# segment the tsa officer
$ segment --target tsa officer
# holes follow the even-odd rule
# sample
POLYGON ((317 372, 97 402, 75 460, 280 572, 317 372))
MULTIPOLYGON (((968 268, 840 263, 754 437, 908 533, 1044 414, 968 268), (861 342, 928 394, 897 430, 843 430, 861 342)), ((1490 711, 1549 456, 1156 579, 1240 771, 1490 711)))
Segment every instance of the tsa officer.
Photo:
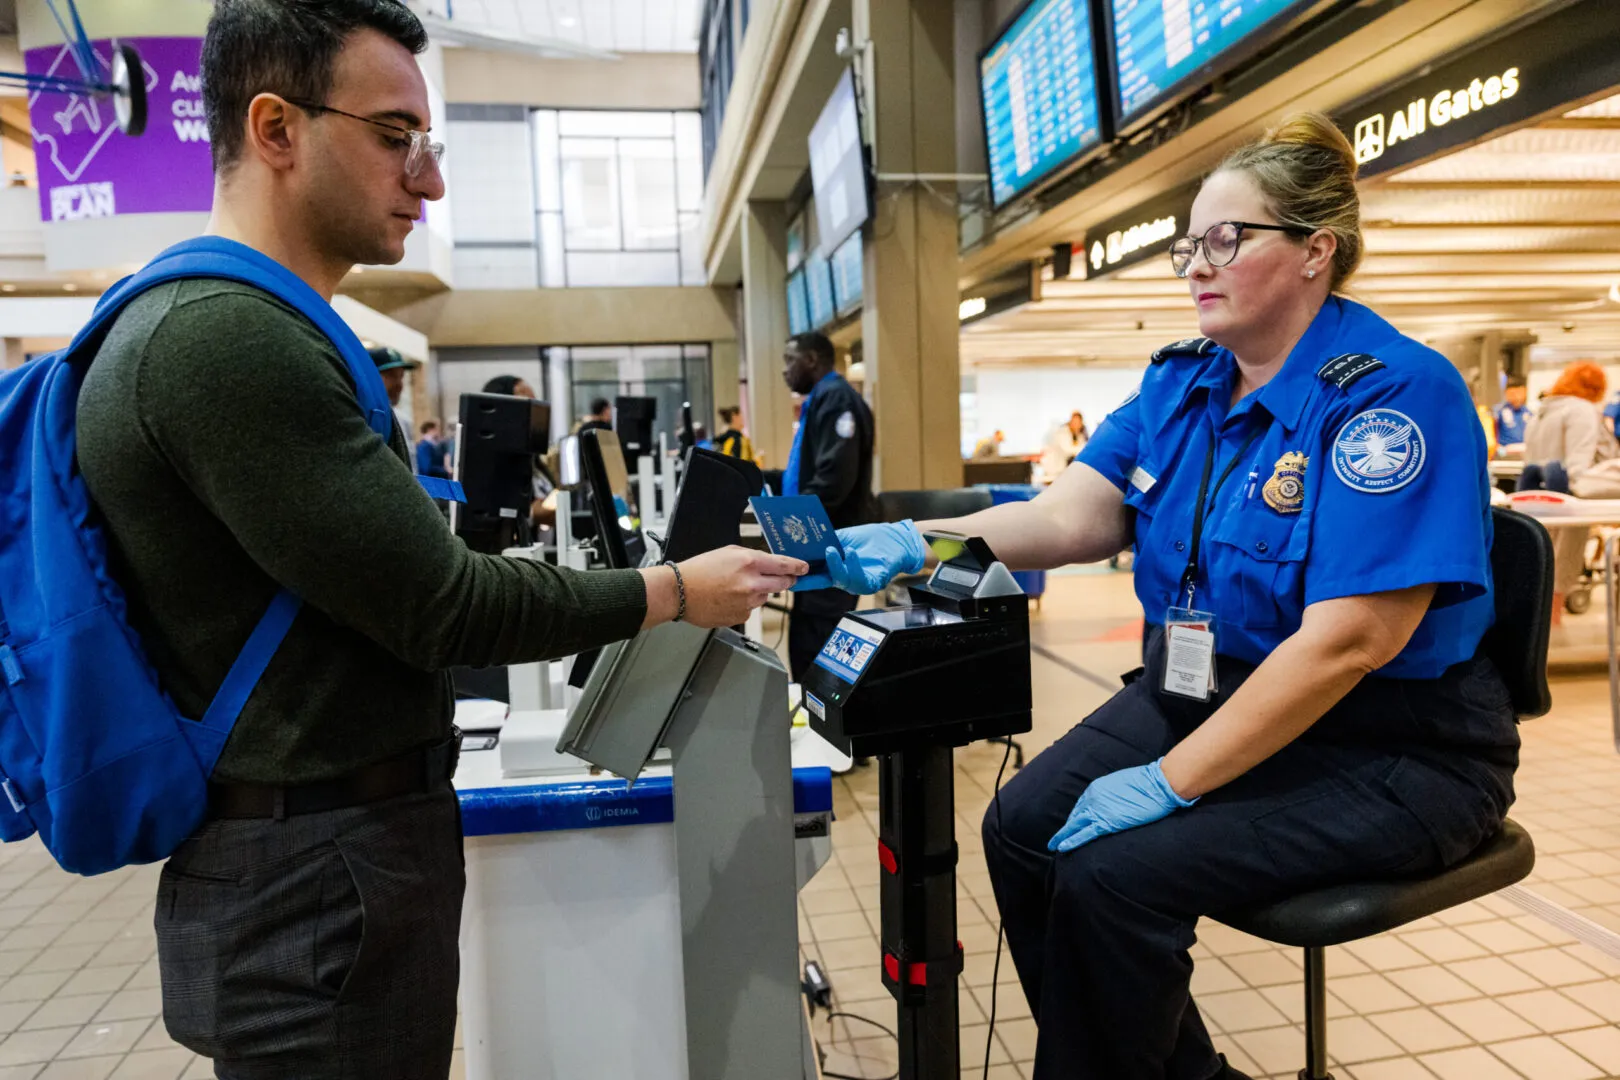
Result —
MULTIPOLYGON (((835 350, 829 338, 812 331, 791 337, 785 348, 783 374, 788 388, 803 397, 798 424, 784 471, 768 473, 765 480, 782 495, 819 495, 834 528, 843 528, 874 521, 879 517, 871 487, 874 428, 871 412, 860 393, 835 370, 835 350)), ((797 593, 787 634, 792 678, 799 680, 844 615, 853 609, 858 599, 834 589, 797 593)))
MULTIPOLYGON (((1487 454, 1467 387, 1452 364, 1340 293, 1362 254, 1353 149, 1328 119, 1314 114, 1294 117, 1256 143, 1234 151, 1205 182, 1192 211, 1190 234, 1171 246, 1174 271, 1187 281, 1203 336, 1159 349, 1135 394, 1107 418, 1071 467, 1038 499, 931 525, 979 535, 1014 569, 1099 560, 1134 542, 1136 588, 1147 622, 1143 666, 1116 695, 1012 778, 983 821, 985 852, 1013 960, 1038 1026, 1037 1080, 1208 1080, 1241 1076, 1217 1055, 1189 990, 1197 918, 1344 881, 1432 873, 1460 860, 1498 828, 1511 801, 1518 744, 1508 692, 1498 671, 1475 651, 1493 618, 1487 454)), ((925 562, 919 531, 908 523, 840 531, 848 558, 829 552, 833 580, 858 593, 925 562)))
POLYGON ((1533 414, 1527 404, 1527 381, 1521 376, 1510 376, 1507 380, 1504 391, 1504 401, 1494 409, 1494 417, 1497 443, 1504 452, 1510 446, 1522 446, 1525 441, 1527 423, 1533 414))

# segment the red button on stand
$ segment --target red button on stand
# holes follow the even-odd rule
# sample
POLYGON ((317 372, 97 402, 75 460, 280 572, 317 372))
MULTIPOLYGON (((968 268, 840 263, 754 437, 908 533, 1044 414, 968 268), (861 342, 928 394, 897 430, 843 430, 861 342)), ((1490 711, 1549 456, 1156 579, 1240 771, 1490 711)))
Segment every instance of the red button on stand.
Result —
POLYGON ((898 869, 897 859, 892 851, 881 839, 878 844, 879 862, 883 869, 888 873, 892 875, 897 873, 898 869))
POLYGON ((891 981, 899 982, 899 962, 897 957, 892 954, 885 952, 883 956, 883 964, 884 972, 891 981))

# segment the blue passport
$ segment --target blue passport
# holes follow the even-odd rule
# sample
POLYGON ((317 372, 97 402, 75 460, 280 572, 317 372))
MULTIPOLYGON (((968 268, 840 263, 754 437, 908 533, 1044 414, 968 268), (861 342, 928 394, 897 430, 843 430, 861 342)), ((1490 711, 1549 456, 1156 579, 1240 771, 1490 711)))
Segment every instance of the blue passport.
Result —
POLYGON ((794 496, 755 496, 750 499, 750 504, 760 525, 769 550, 775 554, 798 558, 810 564, 813 573, 825 569, 825 553, 828 547, 844 552, 819 496, 813 495, 794 496))

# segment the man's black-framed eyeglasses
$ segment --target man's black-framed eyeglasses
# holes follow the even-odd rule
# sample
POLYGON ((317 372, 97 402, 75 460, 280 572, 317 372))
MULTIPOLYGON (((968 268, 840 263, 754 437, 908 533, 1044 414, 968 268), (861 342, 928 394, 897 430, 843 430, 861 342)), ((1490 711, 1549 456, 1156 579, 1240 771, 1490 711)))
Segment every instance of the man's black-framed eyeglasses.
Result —
POLYGON ((1245 231, 1254 230, 1283 232, 1295 236, 1309 236, 1312 231, 1299 226, 1268 224, 1239 221, 1222 221, 1214 224, 1200 236, 1185 236, 1175 241, 1169 249, 1173 270, 1178 278, 1185 278, 1188 274, 1193 260, 1201 245, 1207 262, 1214 267, 1224 267, 1236 258, 1245 231))
POLYGON ((332 114, 359 121, 397 134, 400 138, 390 142, 397 142, 398 148, 406 149, 404 168, 406 175, 413 178, 420 175, 430 157, 436 168, 442 162, 445 151, 445 144, 430 140, 429 131, 417 130, 351 113, 321 104, 288 99, 288 103, 310 112, 332 114))

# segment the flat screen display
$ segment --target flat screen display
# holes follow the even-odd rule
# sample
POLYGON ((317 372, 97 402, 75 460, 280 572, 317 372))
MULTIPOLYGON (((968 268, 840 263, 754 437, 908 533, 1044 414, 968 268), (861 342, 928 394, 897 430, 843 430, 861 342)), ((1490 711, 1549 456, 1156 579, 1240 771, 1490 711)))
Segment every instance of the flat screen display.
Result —
POLYGON ((1094 33, 1088 0, 1033 0, 1007 26, 979 58, 979 77, 993 202, 999 207, 1103 143, 1094 33))
POLYGON ((823 254, 829 253, 868 220, 871 210, 853 72, 847 68, 840 77, 830 98, 812 129, 808 140, 817 219, 823 254))
POLYGON ((827 259, 818 250, 807 257, 803 271, 805 279, 808 304, 809 328, 820 329, 832 321, 836 315, 831 269, 827 259))
POLYGON ((1112 66, 1115 77, 1114 96, 1117 126, 1121 132, 1170 100, 1193 81, 1207 79, 1241 60, 1240 46, 1257 46, 1259 32, 1311 5, 1316 0, 1104 0, 1109 5, 1112 66))
POLYGON ((863 293, 863 254, 861 236, 857 232, 834 251, 831 260, 835 306, 839 315, 843 314, 861 304, 863 293))
POLYGON ((786 282, 788 306, 789 333, 795 335, 806 332, 811 329, 808 300, 806 290, 804 270, 799 270, 789 276, 786 282))

